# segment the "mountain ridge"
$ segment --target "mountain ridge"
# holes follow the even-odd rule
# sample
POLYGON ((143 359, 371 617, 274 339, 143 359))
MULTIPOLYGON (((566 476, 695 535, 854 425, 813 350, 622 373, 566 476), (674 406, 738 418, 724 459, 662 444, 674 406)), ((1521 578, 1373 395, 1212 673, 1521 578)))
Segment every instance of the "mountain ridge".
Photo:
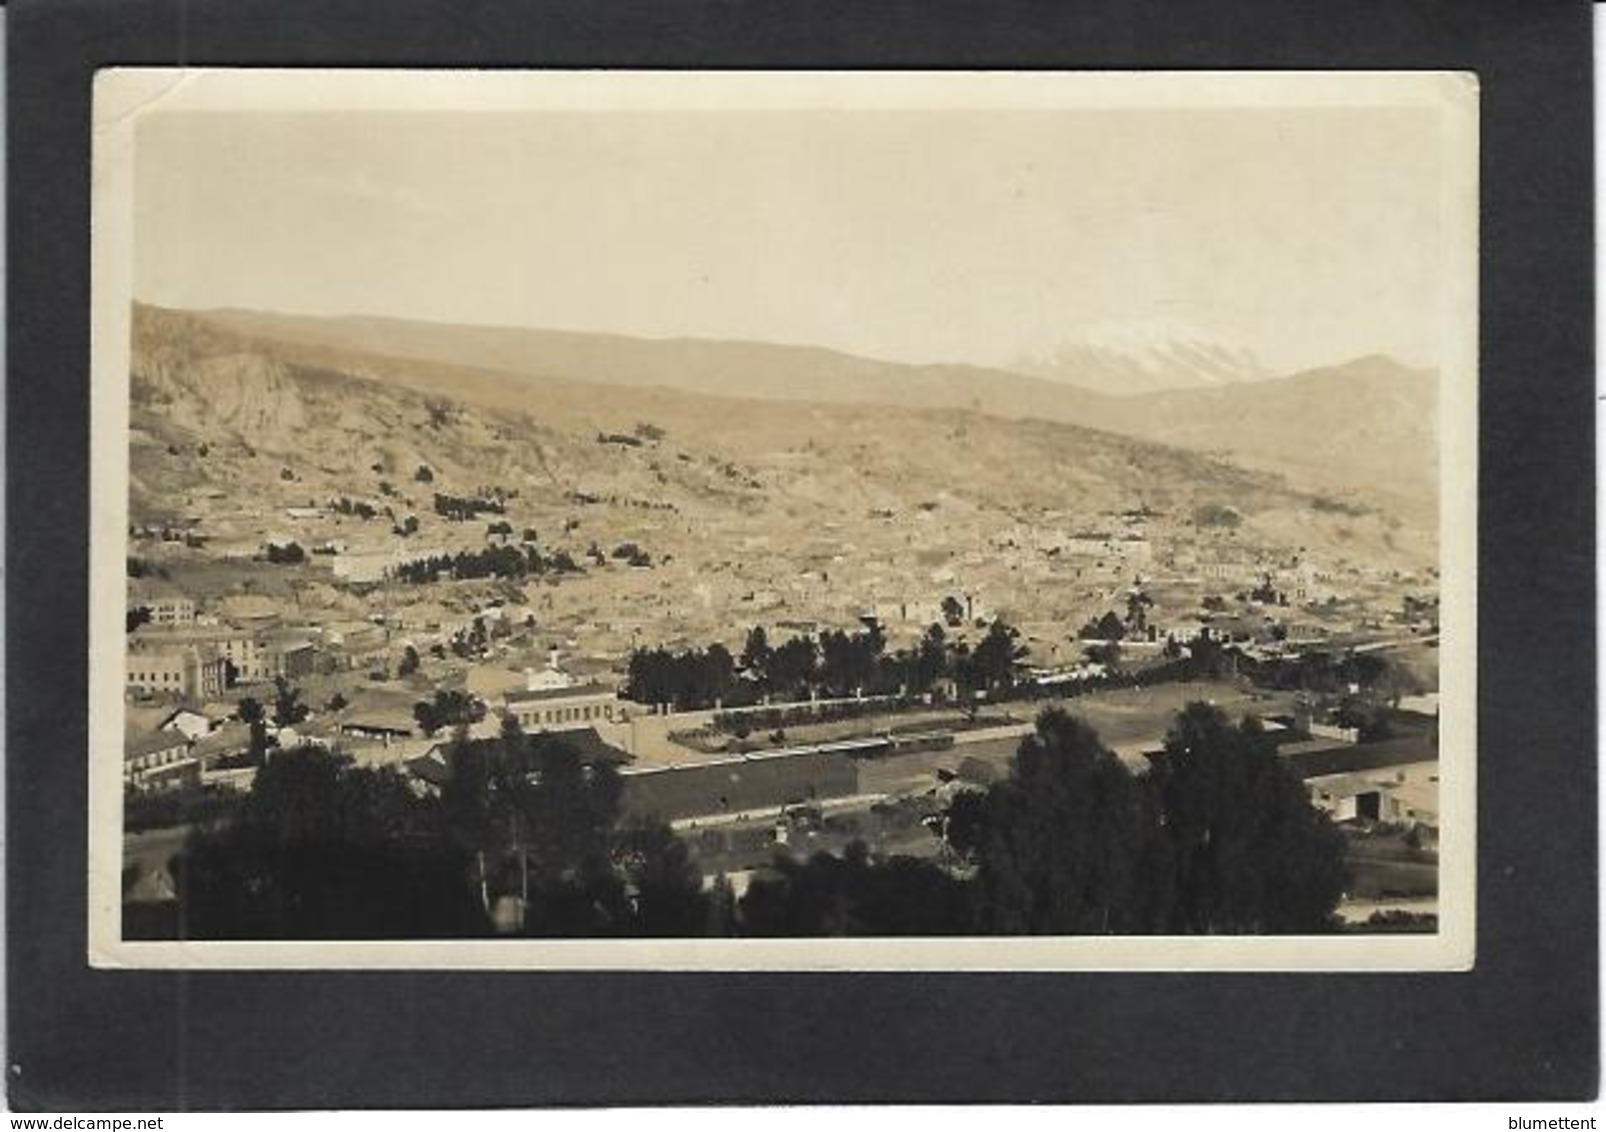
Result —
POLYGON ((660 387, 707 395, 772 401, 890 407, 894 409, 961 408, 1010 419, 1038 419, 1073 424, 1215 455, 1329 490, 1377 492, 1416 507, 1437 497, 1436 376, 1376 355, 1278 377, 1184 390, 1162 390, 1119 397, 1048 379, 983 366, 885 362, 823 347, 695 338, 652 338, 596 332, 472 326, 363 315, 319 317, 228 309, 198 312, 139 305, 137 309, 198 318, 198 327, 318 360, 365 364, 384 356, 446 385, 472 375, 485 392, 499 380, 509 383, 512 398, 555 380, 634 388, 660 387))

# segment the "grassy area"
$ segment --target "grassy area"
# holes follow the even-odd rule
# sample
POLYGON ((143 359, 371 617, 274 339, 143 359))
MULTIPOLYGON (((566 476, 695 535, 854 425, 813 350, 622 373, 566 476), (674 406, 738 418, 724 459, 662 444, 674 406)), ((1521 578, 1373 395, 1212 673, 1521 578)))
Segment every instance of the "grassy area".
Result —
POLYGON ((1288 710, 1291 696, 1249 691, 1225 680, 1155 685, 1151 687, 1107 690, 1058 701, 1045 701, 1042 706, 1057 706, 1087 721, 1107 744, 1124 744, 1164 735, 1175 715, 1191 702, 1211 702, 1233 717, 1253 713, 1273 713, 1288 710))

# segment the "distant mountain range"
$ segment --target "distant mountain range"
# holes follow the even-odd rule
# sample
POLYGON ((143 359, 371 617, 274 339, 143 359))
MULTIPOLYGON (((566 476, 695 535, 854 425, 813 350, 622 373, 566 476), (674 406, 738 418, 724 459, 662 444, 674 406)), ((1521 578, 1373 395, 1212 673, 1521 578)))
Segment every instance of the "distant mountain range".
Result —
POLYGON ((1245 382, 1261 381, 1278 376, 1248 349, 1219 341, 1197 328, 1165 322, 1147 321, 1130 323, 1100 324, 1076 328, 1045 356, 1019 358, 1008 368, 1033 376, 1059 381, 1115 396, 1130 396, 1163 391, 1211 388, 1245 382))
MULTIPOLYGON (((970 365, 913 365, 870 359, 814 347, 702 339, 646 339, 613 334, 445 324, 372 317, 317 317, 220 310, 184 314, 187 338, 222 337, 240 348, 358 376, 376 371, 376 358, 402 363, 377 367, 440 397, 467 396, 523 407, 553 382, 675 390, 706 396, 847 405, 880 405, 907 410, 962 409, 998 417, 1068 423, 1209 454, 1257 470, 1278 473, 1311 490, 1368 493, 1422 515, 1433 511, 1437 485, 1436 374, 1377 356, 1271 379, 1250 354, 1196 340, 1151 338, 1138 351, 1112 337, 1056 355, 1052 378, 970 365), (1121 373, 1192 375, 1190 387, 1120 396, 1070 383, 1068 377, 1091 372, 1095 361, 1104 386, 1121 373)), ((145 325, 178 313, 138 307, 145 325)))

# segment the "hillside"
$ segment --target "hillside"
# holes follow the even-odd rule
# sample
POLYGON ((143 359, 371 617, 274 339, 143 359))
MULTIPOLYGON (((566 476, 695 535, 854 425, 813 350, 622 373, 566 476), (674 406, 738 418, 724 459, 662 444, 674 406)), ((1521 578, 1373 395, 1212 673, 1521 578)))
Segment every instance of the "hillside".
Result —
POLYGON ((848 404, 881 403, 907 408, 971 408, 1007 416, 1070 420, 1096 414, 1100 395, 1003 370, 963 365, 908 365, 865 358, 816 347, 701 339, 648 339, 621 335, 538 329, 453 325, 370 317, 319 318, 229 310, 204 313, 208 325, 244 338, 339 351, 350 355, 387 356, 515 375, 525 380, 567 378, 600 385, 657 386, 719 396, 848 404))
MULTIPOLYGON (((1051 421, 1012 421, 973 411, 937 408, 892 412, 881 406, 718 397, 672 389, 544 378, 514 382, 504 373, 231 333, 228 323, 142 308, 136 320, 134 426, 153 442, 231 446, 315 467, 337 482, 350 475, 372 477, 375 463, 399 473, 426 463, 453 481, 500 477, 567 491, 605 485, 690 505, 764 502, 779 505, 798 499, 844 506, 918 502, 944 495, 980 508, 1124 504, 1139 497, 1159 502, 1218 495, 1286 497, 1276 480, 1172 448, 1051 421), (630 434, 642 422, 663 430, 670 439, 650 445, 597 443, 598 435, 630 434), (736 478, 722 471, 710 480, 706 465, 743 461, 736 478)), ((191 461, 187 472, 207 477, 231 465, 191 461)))
POLYGON ((1061 523, 1139 504, 1184 516, 1204 504, 1230 504, 1270 540, 1372 553, 1421 552, 1421 539, 1406 537, 1393 515, 1360 510, 1312 516, 1312 499, 1279 479, 1186 450, 1054 421, 1009 419, 963 408, 892 409, 880 406, 715 397, 678 390, 553 379, 511 380, 506 373, 412 360, 237 332, 237 322, 139 307, 134 324, 132 497, 136 517, 160 516, 202 490, 244 498, 321 500, 336 493, 377 497, 381 482, 408 489, 396 502, 425 509, 430 492, 409 480, 420 464, 433 470, 432 490, 470 491, 488 483, 519 491, 537 520, 567 522, 576 496, 616 502, 598 537, 622 536, 639 527, 644 514, 675 515, 690 538, 700 522, 741 522, 765 533, 851 527, 872 512, 949 521, 966 529, 962 543, 980 531, 1054 512, 1061 523), (623 441, 642 430, 651 440, 623 441))
POLYGON ((1277 472, 1316 491, 1380 495, 1387 506, 1430 518, 1437 490, 1436 376, 1377 357, 1273 380, 1246 380, 1259 372, 1231 352, 1205 362, 1234 369, 1231 380, 1132 396, 1110 396, 1060 381, 971 366, 914 366, 857 357, 819 348, 691 339, 655 340, 605 334, 453 325, 364 317, 318 318, 220 310, 204 314, 204 332, 267 345, 273 353, 362 372, 384 358, 390 375, 475 371, 482 397, 519 400, 508 380, 545 390, 556 380, 580 380, 591 386, 656 386, 714 396, 919 409, 967 409, 1002 417, 1071 423, 1227 457, 1242 465, 1277 472))
POLYGON ((1287 474, 1319 488, 1338 491, 1359 490, 1386 498, 1393 505, 1431 514, 1438 492, 1437 373, 1407 368, 1385 357, 1371 357, 1268 381, 1156 393, 1109 403, 1098 417, 1099 426, 1186 448, 1217 453, 1239 464, 1287 474))

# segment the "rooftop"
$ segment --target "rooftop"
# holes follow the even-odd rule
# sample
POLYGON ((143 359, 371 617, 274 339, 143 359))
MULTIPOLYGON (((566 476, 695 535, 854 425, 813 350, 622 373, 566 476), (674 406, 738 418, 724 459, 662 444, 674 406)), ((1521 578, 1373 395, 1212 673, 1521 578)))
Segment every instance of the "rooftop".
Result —
POLYGON ((124 745, 124 759, 130 760, 155 752, 186 748, 187 739, 179 732, 151 732, 126 738, 124 745))
POLYGON ((533 702, 561 700, 585 697, 615 696, 615 689, 600 683, 592 682, 563 687, 529 690, 516 689, 508 691, 505 696, 505 702, 510 705, 533 702))
POLYGON ((1278 755, 1285 759, 1306 779, 1336 774, 1353 773, 1388 767, 1397 767, 1437 760, 1437 747, 1426 735, 1412 734, 1371 743, 1350 744, 1329 740, 1312 740, 1304 742, 1285 744, 1278 748, 1278 755))

